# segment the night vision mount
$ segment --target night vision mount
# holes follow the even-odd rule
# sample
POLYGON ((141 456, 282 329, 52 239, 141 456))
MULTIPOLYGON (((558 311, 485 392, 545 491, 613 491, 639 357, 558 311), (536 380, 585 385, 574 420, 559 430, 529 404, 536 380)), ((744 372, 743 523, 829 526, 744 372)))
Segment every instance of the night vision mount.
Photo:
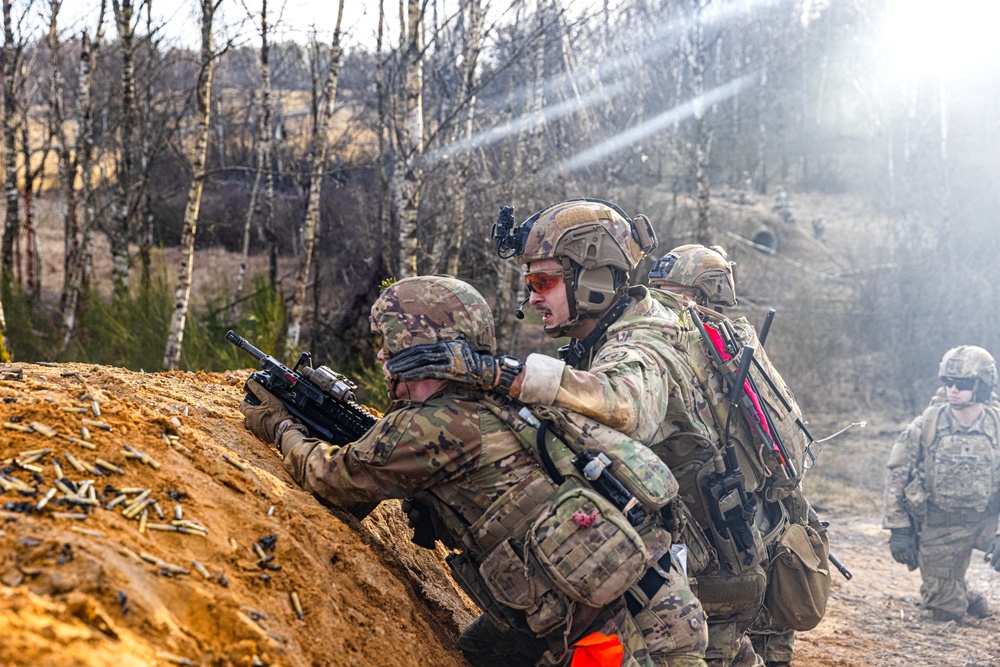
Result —
POLYGON ((512 206, 500 206, 498 217, 492 228, 491 238, 495 240, 498 254, 502 259, 507 259, 524 252, 526 242, 536 216, 515 228, 514 210, 512 206))

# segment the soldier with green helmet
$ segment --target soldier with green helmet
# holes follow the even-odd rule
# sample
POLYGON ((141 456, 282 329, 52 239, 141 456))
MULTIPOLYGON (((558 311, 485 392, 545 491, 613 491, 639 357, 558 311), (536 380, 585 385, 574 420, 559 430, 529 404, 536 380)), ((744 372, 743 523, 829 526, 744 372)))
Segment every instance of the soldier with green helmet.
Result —
MULTIPOLYGON (((653 447, 681 436, 692 440, 718 438, 712 426, 698 413, 705 400, 683 355, 675 348, 680 322, 676 313, 662 306, 644 286, 629 286, 629 273, 655 246, 655 236, 646 216, 629 217, 619 207, 599 200, 573 199, 547 207, 517 226, 498 224, 494 234, 500 254, 525 264, 530 303, 541 315, 545 333, 552 337, 571 336, 558 359, 531 353, 523 363, 514 358, 471 354, 466 346, 452 345, 449 355, 442 347, 411 350, 389 364, 404 377, 448 377, 476 386, 504 391, 528 404, 561 406, 599 421, 653 447)), ((748 640, 738 639, 710 663, 714 666, 755 665, 755 656, 748 640)), ((706 636, 704 626, 693 629, 694 636, 706 636)), ((678 601, 684 602, 685 591, 678 591, 678 601)))
POLYGON ((934 402, 905 429, 893 447, 888 464, 883 527, 890 530, 889 548, 894 559, 912 570, 919 568, 922 577, 921 600, 936 621, 960 620, 967 614, 981 618, 990 614, 984 595, 969 589, 965 576, 973 549, 984 550, 993 567, 1000 571, 1000 537, 997 533, 997 522, 1000 511, 1000 410, 989 401, 998 381, 996 359, 980 346, 962 345, 945 352, 938 370, 946 400, 934 402))
MULTIPOLYGON (((383 342, 377 357, 383 362, 392 403, 385 417, 356 442, 340 447, 311 437, 260 384, 249 382, 247 387, 261 402, 241 404, 247 428, 262 440, 276 444, 284 458, 284 466, 296 482, 319 497, 343 507, 393 498, 413 498, 432 520, 436 537, 458 553, 447 559, 458 582, 486 613, 458 643, 474 665, 526 664, 563 665, 585 650, 605 665, 702 667, 703 644, 676 630, 677 626, 704 628, 704 616, 681 570, 669 557, 670 533, 660 526, 657 514, 651 513, 633 528, 638 542, 618 548, 621 519, 606 522, 595 509, 562 516, 552 508, 567 498, 589 498, 585 478, 566 462, 568 448, 549 438, 548 463, 541 465, 537 439, 522 437, 532 426, 526 420, 512 426, 512 404, 496 394, 447 379, 406 379, 393 370, 392 361, 409 349, 461 342, 471 356, 495 354, 494 324, 486 302, 474 288, 452 277, 411 277, 387 287, 371 309, 371 329, 383 342), (504 646, 482 645, 477 629, 485 625, 503 630, 504 646), (570 585, 557 575, 568 573, 590 583, 611 600, 570 585), (544 549, 566 543, 573 547, 571 560, 544 549), (641 556, 624 563, 625 546, 641 556), (677 590, 686 591, 685 605, 678 606, 677 590), (565 477, 560 481, 549 469, 550 464, 565 477), (604 572, 597 579, 579 573, 604 572)), ((666 467, 664 475, 654 481, 667 491, 677 486, 666 467)))

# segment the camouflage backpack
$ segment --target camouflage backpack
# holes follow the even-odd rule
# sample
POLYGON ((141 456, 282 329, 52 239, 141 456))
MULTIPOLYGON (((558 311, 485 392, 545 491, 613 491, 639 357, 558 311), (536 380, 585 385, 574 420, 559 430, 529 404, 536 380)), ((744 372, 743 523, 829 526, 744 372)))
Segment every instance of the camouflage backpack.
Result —
POLYGON ((774 502, 786 497, 798 488, 805 470, 808 448, 812 441, 802 420, 802 413, 794 397, 758 340, 756 332, 745 318, 728 319, 717 313, 694 307, 723 360, 724 369, 718 368, 689 310, 679 312, 684 328, 681 334, 681 344, 707 402, 703 417, 713 423, 721 440, 728 434, 735 447, 740 469, 745 476, 747 492, 760 492, 767 502, 774 502), (746 386, 751 392, 759 428, 784 447, 784 455, 775 450, 773 442, 766 442, 751 426, 740 410, 735 415, 729 399, 730 388, 723 371, 735 374, 738 368, 740 348, 751 345, 755 351, 746 386))

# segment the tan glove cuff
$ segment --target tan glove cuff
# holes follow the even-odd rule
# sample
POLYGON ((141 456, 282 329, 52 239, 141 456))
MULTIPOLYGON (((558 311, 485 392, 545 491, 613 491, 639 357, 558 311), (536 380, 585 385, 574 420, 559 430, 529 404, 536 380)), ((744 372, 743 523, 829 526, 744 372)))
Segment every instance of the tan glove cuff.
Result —
POLYGON ((275 444, 278 448, 280 452, 284 453, 282 446, 282 441, 284 436, 293 432, 298 433, 300 437, 304 437, 308 434, 305 426, 289 418, 282 421, 279 425, 276 432, 275 444))

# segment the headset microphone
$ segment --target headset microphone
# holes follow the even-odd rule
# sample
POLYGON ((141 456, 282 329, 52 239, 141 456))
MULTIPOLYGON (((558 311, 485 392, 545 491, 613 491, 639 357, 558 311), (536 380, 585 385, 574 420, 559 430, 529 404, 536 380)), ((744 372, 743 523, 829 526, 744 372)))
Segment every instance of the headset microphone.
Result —
POLYGON ((525 315, 522 309, 524 305, 528 302, 530 298, 530 293, 529 296, 524 299, 519 305, 515 312, 515 317, 519 320, 523 320, 525 315))

